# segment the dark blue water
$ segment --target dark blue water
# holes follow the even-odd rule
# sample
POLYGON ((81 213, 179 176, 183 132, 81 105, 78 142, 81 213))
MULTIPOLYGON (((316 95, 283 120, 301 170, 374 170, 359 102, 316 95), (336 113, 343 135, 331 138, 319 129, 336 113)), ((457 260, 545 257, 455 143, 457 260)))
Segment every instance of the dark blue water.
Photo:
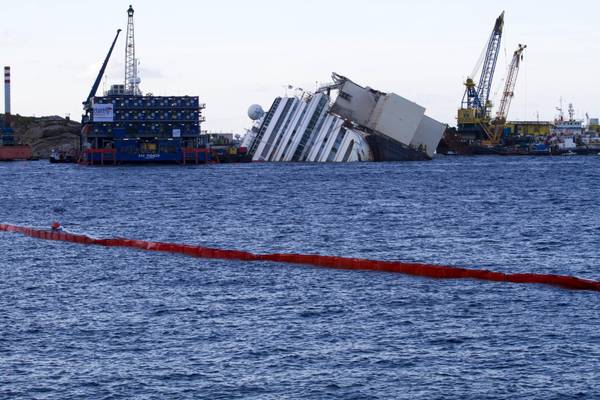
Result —
MULTIPOLYGON (((94 247, 36 240, 10 233, 0 233, 0 398, 79 399, 199 399, 361 399, 600 398, 600 294, 542 286, 470 281, 441 281, 385 273, 329 270, 284 264, 217 261, 123 249, 94 247)), ((510 272, 560 273, 600 280, 600 156, 537 158, 447 158, 425 163, 321 165, 227 165, 188 167, 123 167, 95 168, 37 162, 0 164, 0 221, 45 227, 57 218, 68 230, 102 236, 120 236, 269 252, 301 252, 458 265, 510 272)))

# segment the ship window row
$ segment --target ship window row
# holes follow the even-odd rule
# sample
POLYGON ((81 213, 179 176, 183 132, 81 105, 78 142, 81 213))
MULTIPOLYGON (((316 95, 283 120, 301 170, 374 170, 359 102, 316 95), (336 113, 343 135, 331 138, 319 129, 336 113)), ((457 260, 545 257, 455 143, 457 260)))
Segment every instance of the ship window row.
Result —
POLYGON ((327 114, 322 112, 324 107, 320 107, 321 111, 319 112, 320 118, 318 123, 311 134, 310 141, 305 147, 304 153, 301 157, 301 161, 306 161, 307 158, 315 143, 324 124, 327 119, 327 114))
POLYGON ((343 163, 348 162, 349 159, 351 155, 352 151, 354 147, 355 141, 352 139, 349 144, 342 160, 343 163))
POLYGON ((116 119, 122 119, 126 120, 133 119, 175 120, 186 119, 197 119, 200 115, 200 113, 196 111, 197 112, 125 112, 119 110, 114 113, 116 119))
POLYGON ((336 126, 336 122, 335 121, 331 123, 331 124, 325 135, 325 136, 321 142, 321 145, 317 154, 315 158, 315 161, 320 161, 321 157, 326 145, 327 145, 329 138, 332 132, 334 127, 336 126))
POLYGON ((286 119, 286 117, 289 117, 288 112, 292 103, 293 103, 293 99, 289 98, 284 106, 279 118, 276 123, 265 145, 261 154, 261 158, 265 158, 268 153, 276 136, 279 134, 280 128, 283 123, 286 119))
POLYGON ((321 98, 311 118, 307 127, 304 132, 293 156, 291 161, 299 161, 300 158, 307 143, 313 132, 315 126, 319 120, 322 115, 322 111, 325 106, 327 102, 325 98, 321 98))
POLYGON ((292 109, 289 114, 289 116, 285 124, 281 130, 281 132, 278 136, 275 145, 273 146, 273 150, 269 158, 269 161, 272 161, 275 156, 275 154, 278 150, 282 140, 289 128, 291 122, 294 118, 297 112, 300 105, 300 101, 294 100, 294 104, 292 109))
POLYGON ((272 105, 267 113, 251 146, 249 153, 253 155, 260 143, 275 113, 282 98, 278 96, 274 101, 272 105))
POLYGON ((322 141, 319 149, 315 157, 315 161, 319 161, 326 145, 329 139, 329 137, 336 123, 335 121, 332 121, 322 141))
POLYGON ((149 130, 154 131, 169 131, 173 129, 187 130, 194 131, 198 131, 200 128, 197 126, 170 124, 165 125, 141 125, 137 126, 131 125, 124 125, 119 127, 115 126, 95 126, 92 131, 107 131, 109 132, 114 130, 123 129, 149 130))
POLYGON ((198 135, 200 132, 200 128, 196 126, 182 125, 151 125, 145 126, 128 126, 118 127, 112 126, 94 127, 92 132, 96 134, 110 134, 121 131, 124 129, 134 132, 144 132, 156 134, 167 134, 171 135, 174 129, 179 129, 182 135, 189 135, 187 134, 198 135))
MULTIPOLYGON (((136 131, 135 133, 122 137, 151 137, 172 138, 173 136, 172 131, 153 131, 145 130, 143 131, 136 131)), ((108 136, 119 137, 116 132, 111 131, 103 132, 94 131, 90 136, 108 136)), ((200 132, 198 131, 180 131, 180 137, 200 137, 200 132)))
POLYGON ((157 123, 123 122, 118 122, 114 123, 94 123, 94 128, 107 127, 113 128, 136 127, 163 127, 161 126, 170 127, 198 127, 201 125, 197 122, 177 122, 173 123, 169 122, 165 123, 157 123))
POLYGON ((298 131, 298 130, 303 123, 307 112, 309 108, 309 107, 306 103, 299 118, 297 121, 295 126, 291 134, 287 143, 281 156, 280 161, 283 161, 286 156, 287 155, 293 141, 298 131))
POLYGON ((334 160, 338 150, 344 138, 346 133, 346 129, 342 128, 339 132, 336 138, 329 155, 327 159, 327 162, 331 162, 334 160))
POLYGON ((201 106, 198 98, 194 97, 134 97, 130 98, 114 97, 116 98, 108 97, 103 97, 99 98, 95 98, 93 103, 100 104, 113 104, 120 107, 195 107, 197 108, 201 106))
POLYGON ((195 110, 199 110, 203 108, 196 105, 143 105, 137 106, 129 105, 122 103, 115 103, 114 106, 115 109, 128 109, 133 110, 138 109, 151 110, 180 109, 195 110))

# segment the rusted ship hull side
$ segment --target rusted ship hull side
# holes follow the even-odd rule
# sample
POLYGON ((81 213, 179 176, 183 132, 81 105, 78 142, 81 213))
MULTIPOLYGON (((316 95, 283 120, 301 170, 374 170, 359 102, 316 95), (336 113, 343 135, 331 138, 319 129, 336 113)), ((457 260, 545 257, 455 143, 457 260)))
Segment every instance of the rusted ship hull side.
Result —
POLYGON ((373 161, 378 161, 382 162, 389 161, 418 161, 431 160, 425 152, 415 150, 402 145, 401 144, 382 135, 373 135, 375 134, 366 136, 367 142, 370 146, 373 157, 373 161))
POLYGON ((32 150, 30 146, 0 146, 0 161, 26 160, 32 159, 32 150))

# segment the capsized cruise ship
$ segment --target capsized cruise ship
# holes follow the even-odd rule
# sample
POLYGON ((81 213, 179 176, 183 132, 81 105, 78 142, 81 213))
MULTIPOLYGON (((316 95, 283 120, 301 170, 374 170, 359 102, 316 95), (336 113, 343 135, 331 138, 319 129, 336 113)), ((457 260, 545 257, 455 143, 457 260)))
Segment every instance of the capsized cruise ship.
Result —
POLYGON ((333 82, 321 87, 314 93, 303 92, 295 96, 277 97, 266 113, 259 104, 250 106, 247 114, 255 122, 244 138, 242 146, 247 148, 252 161, 296 162, 402 161, 431 159, 447 125, 445 125, 425 115, 425 108, 394 93, 386 93, 358 85, 346 77, 332 73, 333 82))

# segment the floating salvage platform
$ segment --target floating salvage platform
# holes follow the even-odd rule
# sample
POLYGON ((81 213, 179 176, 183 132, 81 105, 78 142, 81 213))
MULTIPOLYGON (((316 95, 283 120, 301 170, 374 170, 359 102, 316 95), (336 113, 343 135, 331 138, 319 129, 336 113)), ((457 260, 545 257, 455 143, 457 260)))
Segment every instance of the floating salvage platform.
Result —
POLYGON ((276 98, 269 110, 265 113, 259 105, 252 105, 247 113, 255 122, 245 137, 242 146, 247 147, 253 161, 299 162, 399 161, 427 160, 431 159, 446 127, 445 125, 425 115, 425 108, 398 95, 363 87, 343 76, 333 73, 333 83, 323 86, 314 93, 302 92, 296 96, 276 98))
POLYGON ((87 147, 83 150, 82 161, 88 164, 145 163, 149 162, 164 163, 203 163, 212 161, 211 150, 203 146, 200 130, 201 111, 203 107, 197 97, 184 96, 172 97, 121 95, 114 90, 105 96, 92 98, 87 108, 88 113, 84 118, 83 137, 87 147))
POLYGON ((143 95, 139 87, 140 81, 137 70, 139 63, 135 55, 133 20, 134 11, 131 5, 127 11, 128 19, 125 60, 126 59, 124 84, 115 84, 102 96, 96 96, 99 85, 119 35, 118 30, 94 84, 84 104, 85 113, 82 120, 82 147, 80 153, 80 162, 89 165, 111 165, 123 163, 166 163, 195 164, 213 162, 213 153, 207 143, 203 143, 200 124, 204 119, 201 113, 205 106, 201 104, 197 96, 154 96, 150 94, 143 95))

